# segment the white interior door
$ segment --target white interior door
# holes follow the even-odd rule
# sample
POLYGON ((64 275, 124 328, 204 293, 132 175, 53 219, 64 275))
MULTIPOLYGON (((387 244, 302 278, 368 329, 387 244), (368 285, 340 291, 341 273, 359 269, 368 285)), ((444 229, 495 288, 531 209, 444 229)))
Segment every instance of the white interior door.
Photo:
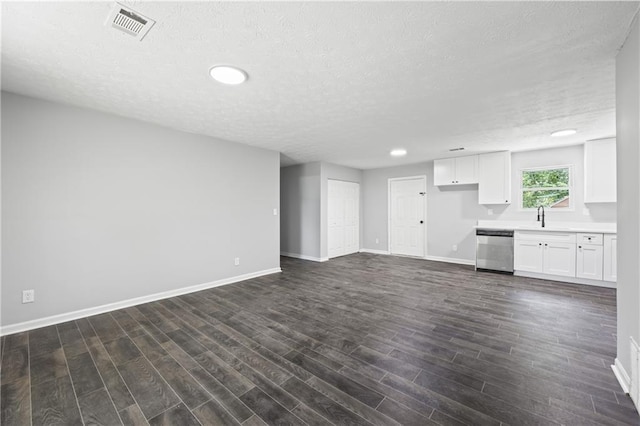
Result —
POLYGON ((329 258, 339 256, 344 252, 344 214, 343 189, 339 181, 329 180, 328 183, 328 232, 327 241, 329 258))
POLYGON ((389 225, 390 253, 395 254, 424 257, 425 253, 425 207, 426 177, 417 177, 416 178, 394 179, 389 180, 389 225))
POLYGON ((351 182, 347 182, 334 180, 328 180, 328 233, 327 237, 328 253, 329 258, 355 253, 359 251, 359 184, 351 182))
POLYGON ((343 220, 344 228, 344 254, 349 254, 359 252, 359 184, 350 182, 342 182, 343 186, 344 206, 344 216, 343 220))

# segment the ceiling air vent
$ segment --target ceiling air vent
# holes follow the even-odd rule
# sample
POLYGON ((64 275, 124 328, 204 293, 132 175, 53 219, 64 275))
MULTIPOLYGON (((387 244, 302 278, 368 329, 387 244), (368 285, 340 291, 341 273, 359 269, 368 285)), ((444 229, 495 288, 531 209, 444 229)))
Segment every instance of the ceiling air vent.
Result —
POLYGON ((131 35, 141 41, 155 23, 156 22, 136 12, 131 9, 120 4, 116 3, 109 15, 105 24, 114 28, 122 32, 131 35))

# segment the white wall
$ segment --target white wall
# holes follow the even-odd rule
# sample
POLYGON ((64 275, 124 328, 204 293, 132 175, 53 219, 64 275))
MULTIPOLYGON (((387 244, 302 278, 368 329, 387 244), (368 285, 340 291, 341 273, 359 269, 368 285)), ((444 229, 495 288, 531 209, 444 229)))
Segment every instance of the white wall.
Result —
MULTIPOLYGON (((281 169, 281 253, 311 260, 322 261, 327 260, 328 256, 327 240, 328 224, 328 198, 327 185, 328 179, 333 179, 361 183, 362 177, 362 171, 325 162, 316 162, 286 167, 281 169)), ((362 206, 360 212, 362 225, 362 206)))
POLYGON ((518 206, 519 171, 523 168, 574 164, 574 183, 573 194, 575 205, 575 210, 563 212, 555 211, 547 213, 546 217, 548 224, 554 221, 601 222, 616 222, 616 203, 585 205, 583 201, 584 163, 582 145, 569 147, 512 153, 512 180, 513 204, 506 206, 484 206, 478 204, 478 185, 442 186, 438 187, 433 185, 433 162, 381 169, 365 170, 363 174, 364 234, 362 240, 362 248, 384 251, 388 250, 388 178, 421 175, 427 175, 427 256, 471 261, 475 260, 475 233, 473 226, 480 220, 535 220, 535 213, 519 211, 518 206), (488 214, 488 209, 493 209, 493 216, 488 214), (590 209, 585 216, 584 206, 590 209), (452 250, 455 244, 457 251, 452 250), (375 243, 377 237, 380 243, 375 243))
MULTIPOLYGON (((391 178, 411 176, 419 176, 427 174, 426 164, 422 163, 410 165, 387 168, 364 170, 362 177, 363 182, 361 190, 362 196, 362 203, 361 210, 363 213, 363 233, 360 238, 362 249, 388 251, 388 179, 391 178)), ((427 178, 428 185, 431 180, 427 178)))
POLYGON ((281 244, 280 251, 284 254, 293 255, 314 260, 320 260, 321 232, 321 166, 319 162, 311 163, 286 167, 280 170, 280 186, 281 200, 280 204, 281 218, 281 244))
POLYGON ((279 217, 272 215, 279 202, 279 153, 176 131, 125 118, 2 92, 2 326, 6 326, 242 275, 279 268, 279 217), (35 289, 36 303, 21 304, 22 289, 35 289), (241 257, 240 266, 234 266, 234 257, 241 257))
POLYGON ((616 203, 584 203, 584 145, 577 145, 567 147, 511 153, 512 165, 512 204, 505 206, 484 206, 485 212, 489 209, 493 209, 495 215, 490 217, 487 215, 486 220, 536 220, 536 214, 529 211, 521 211, 519 207, 520 203, 519 189, 520 185, 520 173, 522 169, 530 168, 573 165, 572 175, 573 181, 573 186, 571 194, 574 204, 574 210, 557 210, 547 209, 545 215, 547 224, 551 224, 555 221, 569 222, 616 222, 616 203), (584 213, 585 208, 590 211, 584 213))
POLYGON ((640 203, 640 85, 640 24, 636 16, 631 32, 616 59, 616 105, 617 155, 618 243, 617 322, 618 349, 617 359, 628 374, 631 374, 630 344, 629 340, 630 336, 640 343, 640 292, 639 288, 640 264, 640 225, 639 221, 640 203))
POLYGON ((484 210, 477 202, 477 185, 464 185, 453 188, 433 186, 433 161, 404 166, 380 169, 367 170, 363 171, 364 236, 362 245, 364 249, 388 251, 388 179, 393 178, 413 176, 427 176, 427 256, 444 257, 455 259, 475 259, 475 235, 472 228, 484 210), (453 244, 458 246, 457 253, 452 250, 453 244))
POLYGON ((427 199, 427 256, 471 261, 475 261, 475 252, 476 240, 474 227, 477 223, 477 220, 486 218, 486 209, 478 203, 478 185, 462 185, 453 187, 447 186, 433 186, 433 162, 428 162, 427 167, 428 172, 427 199), (453 245, 457 246, 457 251, 453 250, 453 245))

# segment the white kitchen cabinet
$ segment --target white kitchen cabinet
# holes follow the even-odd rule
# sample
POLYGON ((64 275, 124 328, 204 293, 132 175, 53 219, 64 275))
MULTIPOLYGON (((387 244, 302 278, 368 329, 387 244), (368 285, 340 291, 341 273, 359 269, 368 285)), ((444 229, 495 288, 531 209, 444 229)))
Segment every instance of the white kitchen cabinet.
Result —
POLYGON ((457 184, 478 184, 478 158, 477 154, 472 156, 468 156, 455 158, 456 162, 456 178, 457 184))
POLYGON ((514 270, 541 273, 543 272, 543 247, 541 242, 524 240, 516 240, 514 243, 514 270))
POLYGON ((597 280, 603 280, 603 234, 595 233, 577 233, 576 271, 576 277, 597 280))
POLYGON ((584 172, 585 179, 584 198, 585 203, 603 203, 616 202, 616 139, 613 138, 591 141, 587 141, 584 146, 585 171, 584 172))
POLYGON ((603 280, 603 247, 599 245, 577 245, 576 262, 576 277, 581 278, 585 278, 597 280, 603 280))
POLYGON ((478 155, 478 162, 479 204, 509 204, 511 201, 511 154, 507 151, 478 155))
POLYGON ((576 243, 547 242, 549 243, 544 243, 543 273, 561 276, 572 277, 576 277, 576 271, 575 267, 576 263, 576 243))
POLYGON ((617 234, 605 234, 603 242, 603 281, 616 282, 617 280, 617 234))
POLYGON ((455 158, 447 158, 445 159, 434 160, 434 186, 450 185, 455 184, 456 175, 455 158))
POLYGON ((516 232, 514 246, 514 269, 518 271, 548 274, 559 276, 572 277, 576 277, 576 253, 575 234, 569 233, 545 232, 546 233, 526 232, 516 232))
POLYGON ((434 184, 435 186, 473 184, 478 183, 478 155, 434 160, 434 184))

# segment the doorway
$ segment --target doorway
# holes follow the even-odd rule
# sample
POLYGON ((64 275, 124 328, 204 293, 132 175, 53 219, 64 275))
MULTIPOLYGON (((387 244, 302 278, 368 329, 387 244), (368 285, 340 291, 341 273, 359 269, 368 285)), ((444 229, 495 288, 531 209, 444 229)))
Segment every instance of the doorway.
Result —
POLYGON ((418 177, 395 178, 389 179, 389 252, 393 254, 420 257, 425 257, 426 225, 426 176, 416 176, 418 177))
POLYGON ((332 258, 349 254, 355 253, 359 251, 359 184, 357 183, 328 179, 328 233, 327 237, 328 253, 328 257, 332 258))

